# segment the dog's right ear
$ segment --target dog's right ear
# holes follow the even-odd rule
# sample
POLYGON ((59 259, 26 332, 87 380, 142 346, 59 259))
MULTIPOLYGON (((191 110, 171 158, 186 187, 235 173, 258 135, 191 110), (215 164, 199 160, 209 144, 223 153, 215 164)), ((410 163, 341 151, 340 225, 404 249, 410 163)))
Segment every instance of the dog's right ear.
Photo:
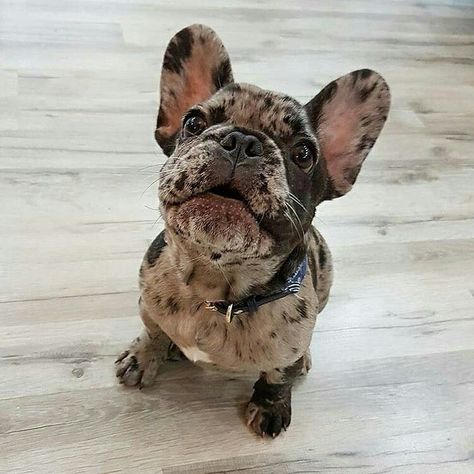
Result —
POLYGON ((182 116, 190 107, 211 97, 217 90, 233 81, 230 59, 221 41, 215 32, 207 26, 196 24, 185 28, 177 33, 170 41, 165 53, 162 68, 160 88, 160 103, 155 134, 156 141, 168 156, 174 151, 176 135, 181 126, 182 116))

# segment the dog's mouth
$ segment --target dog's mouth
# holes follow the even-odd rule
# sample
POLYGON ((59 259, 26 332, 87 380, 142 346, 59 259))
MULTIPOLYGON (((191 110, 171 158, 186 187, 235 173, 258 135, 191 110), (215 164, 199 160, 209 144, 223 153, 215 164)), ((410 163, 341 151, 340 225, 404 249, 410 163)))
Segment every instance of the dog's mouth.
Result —
POLYGON ((202 233, 217 235, 224 237, 230 233, 244 235, 251 233, 257 236, 259 227, 258 220, 252 211, 247 199, 229 183, 213 187, 205 191, 192 196, 178 204, 167 206, 167 221, 182 230, 199 229, 202 233))
POLYGON ((229 199, 240 201, 246 204, 246 200, 237 190, 233 188, 228 185, 222 185, 209 189, 207 193, 229 199))

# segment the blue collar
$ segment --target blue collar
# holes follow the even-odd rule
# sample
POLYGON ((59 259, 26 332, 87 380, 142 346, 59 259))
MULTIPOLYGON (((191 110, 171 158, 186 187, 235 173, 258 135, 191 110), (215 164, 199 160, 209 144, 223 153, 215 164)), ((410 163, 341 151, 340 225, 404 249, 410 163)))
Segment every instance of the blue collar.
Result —
POLYGON ((217 311, 226 316, 226 320, 230 323, 235 315, 239 315, 245 313, 253 313, 257 311, 260 306, 275 301, 288 295, 298 293, 300 289, 307 270, 307 257, 305 256, 296 271, 286 280, 285 285, 281 289, 271 293, 262 295, 254 295, 239 301, 231 303, 224 300, 212 301, 206 301, 206 308, 213 311, 217 311))

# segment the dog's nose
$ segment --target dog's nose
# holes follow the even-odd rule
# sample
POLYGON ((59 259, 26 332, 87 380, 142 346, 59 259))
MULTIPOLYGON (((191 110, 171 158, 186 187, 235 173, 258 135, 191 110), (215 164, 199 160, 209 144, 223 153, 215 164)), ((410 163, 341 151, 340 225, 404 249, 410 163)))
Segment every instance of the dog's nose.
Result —
POLYGON ((223 138, 220 144, 236 162, 246 160, 244 159, 257 157, 263 155, 263 145, 257 137, 237 131, 233 131, 223 138))

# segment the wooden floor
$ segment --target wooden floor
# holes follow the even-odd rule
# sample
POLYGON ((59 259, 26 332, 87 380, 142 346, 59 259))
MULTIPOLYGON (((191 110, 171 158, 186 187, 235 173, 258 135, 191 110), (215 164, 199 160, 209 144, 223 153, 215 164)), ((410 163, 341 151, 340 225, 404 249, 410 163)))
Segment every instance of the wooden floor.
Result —
POLYGON ((330 473, 474 473, 474 3, 469 1, 431 0, 376 2, 369 0, 280 1, 70 0, 0 0, 0 471, 7 473, 207 473, 228 472, 263 473, 325 472, 330 473), (292 429, 274 441, 255 438, 242 423, 242 409, 251 391, 252 379, 226 379, 184 363, 166 365, 156 388, 140 392, 117 386, 113 373, 113 358, 138 332, 136 271, 145 248, 162 227, 156 208, 156 172, 163 158, 153 140, 159 70, 165 44, 175 31, 195 21, 209 24, 219 32, 232 56, 236 79, 291 93, 304 102, 331 79, 356 68, 373 67, 385 76, 393 91, 393 113, 352 194, 322 206, 316 224, 327 239, 335 255, 336 277, 332 299, 319 320, 312 344, 314 369, 294 390, 292 429))

